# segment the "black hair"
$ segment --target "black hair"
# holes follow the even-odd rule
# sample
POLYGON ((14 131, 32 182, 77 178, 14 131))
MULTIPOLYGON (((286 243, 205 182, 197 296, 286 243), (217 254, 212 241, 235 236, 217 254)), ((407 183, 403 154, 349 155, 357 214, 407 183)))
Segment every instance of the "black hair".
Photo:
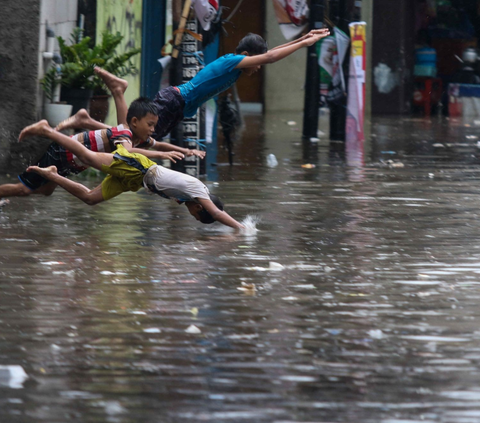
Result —
MULTIPOLYGON (((204 208, 198 213, 198 214, 200 218, 200 222, 206 224, 210 224, 215 222, 215 220, 208 211, 204 208)), ((224 209, 222 201, 216 196, 212 194, 209 194, 211 201, 216 205, 219 210, 223 211, 224 209)))
POLYGON ((248 33, 239 43, 236 49, 235 53, 240 54, 245 51, 251 56, 267 53, 268 47, 266 41, 260 36, 256 34, 252 33, 248 33))
POLYGON ((128 109, 127 116, 127 123, 130 124, 132 118, 136 117, 137 119, 141 119, 150 113, 150 114, 157 115, 158 111, 157 107, 153 101, 146 97, 139 97, 131 103, 128 109))

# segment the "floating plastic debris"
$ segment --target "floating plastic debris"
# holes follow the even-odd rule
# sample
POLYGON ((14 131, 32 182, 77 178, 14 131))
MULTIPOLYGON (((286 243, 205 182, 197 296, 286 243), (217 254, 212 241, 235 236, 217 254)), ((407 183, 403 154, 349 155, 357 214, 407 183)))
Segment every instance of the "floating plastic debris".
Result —
POLYGON ((23 384, 28 378, 28 376, 24 370, 20 365, 0 365, 0 386, 6 386, 15 389, 23 389, 23 384))
POLYGON ((287 121, 287 125, 290 126, 295 126, 297 125, 296 121, 287 121))
POLYGON ((194 325, 190 325, 185 331, 186 333, 193 334, 200 334, 201 332, 201 330, 197 327, 194 325))
POLYGON ((370 337, 374 339, 382 339, 384 336, 383 332, 379 329, 374 329, 376 330, 371 330, 367 332, 370 337))
POLYGON ((285 268, 282 264, 275 262, 269 262, 269 270, 278 271, 284 270, 285 268))
POLYGON ((278 162, 274 154, 269 154, 267 157, 266 162, 267 160, 267 166, 271 168, 276 167, 278 164, 278 162))
POLYGON ((155 328, 151 327, 153 328, 147 328, 143 330, 146 333, 161 333, 161 330, 159 328, 155 328))
POLYGON ((306 169, 310 169, 315 168, 315 164, 311 164, 310 163, 306 164, 302 164, 301 167, 306 169))

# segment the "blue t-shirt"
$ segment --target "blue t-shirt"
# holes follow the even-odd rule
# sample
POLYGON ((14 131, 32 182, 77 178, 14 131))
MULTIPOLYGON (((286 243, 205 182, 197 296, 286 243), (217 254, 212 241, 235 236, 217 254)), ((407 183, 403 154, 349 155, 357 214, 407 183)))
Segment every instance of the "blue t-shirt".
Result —
POLYGON ((211 98, 226 90, 235 83, 241 73, 241 69, 234 69, 246 56, 245 55, 227 54, 217 59, 208 65, 203 69, 190 81, 177 87, 185 101, 185 107, 183 113, 186 118, 195 115, 198 107, 211 98))

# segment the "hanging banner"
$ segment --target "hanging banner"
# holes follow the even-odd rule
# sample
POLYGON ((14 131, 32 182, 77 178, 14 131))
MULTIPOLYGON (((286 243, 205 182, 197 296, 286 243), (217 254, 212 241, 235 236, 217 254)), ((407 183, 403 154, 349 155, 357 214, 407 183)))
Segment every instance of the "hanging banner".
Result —
POLYGON ((319 59, 320 77, 320 98, 321 108, 330 103, 340 104, 346 96, 346 86, 343 68, 343 64, 348 48, 350 41, 349 36, 339 29, 336 26, 333 31, 334 35, 321 39, 317 44, 317 54, 319 59))
POLYGON ((275 13, 283 35, 288 40, 292 40, 302 33, 308 27, 309 9, 307 0, 272 0, 273 2, 275 13))
POLYGON ((347 106, 346 129, 346 141, 364 141, 364 120, 365 98, 366 57, 366 22, 354 22, 349 25, 352 46, 351 50, 347 106))
POLYGON ((201 25, 204 31, 210 30, 211 23, 215 18, 218 12, 219 4, 217 0, 192 0, 192 4, 194 8, 195 14, 201 25))

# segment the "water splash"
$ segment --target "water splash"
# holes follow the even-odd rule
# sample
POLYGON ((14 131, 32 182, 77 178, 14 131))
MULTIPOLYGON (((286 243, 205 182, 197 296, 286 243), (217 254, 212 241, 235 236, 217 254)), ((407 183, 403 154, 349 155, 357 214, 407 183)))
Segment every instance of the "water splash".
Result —
POLYGON ((245 228, 241 230, 241 233, 245 235, 252 235, 256 234, 258 230, 256 226, 261 220, 258 216, 252 215, 247 215, 243 221, 241 222, 244 226, 245 228))

